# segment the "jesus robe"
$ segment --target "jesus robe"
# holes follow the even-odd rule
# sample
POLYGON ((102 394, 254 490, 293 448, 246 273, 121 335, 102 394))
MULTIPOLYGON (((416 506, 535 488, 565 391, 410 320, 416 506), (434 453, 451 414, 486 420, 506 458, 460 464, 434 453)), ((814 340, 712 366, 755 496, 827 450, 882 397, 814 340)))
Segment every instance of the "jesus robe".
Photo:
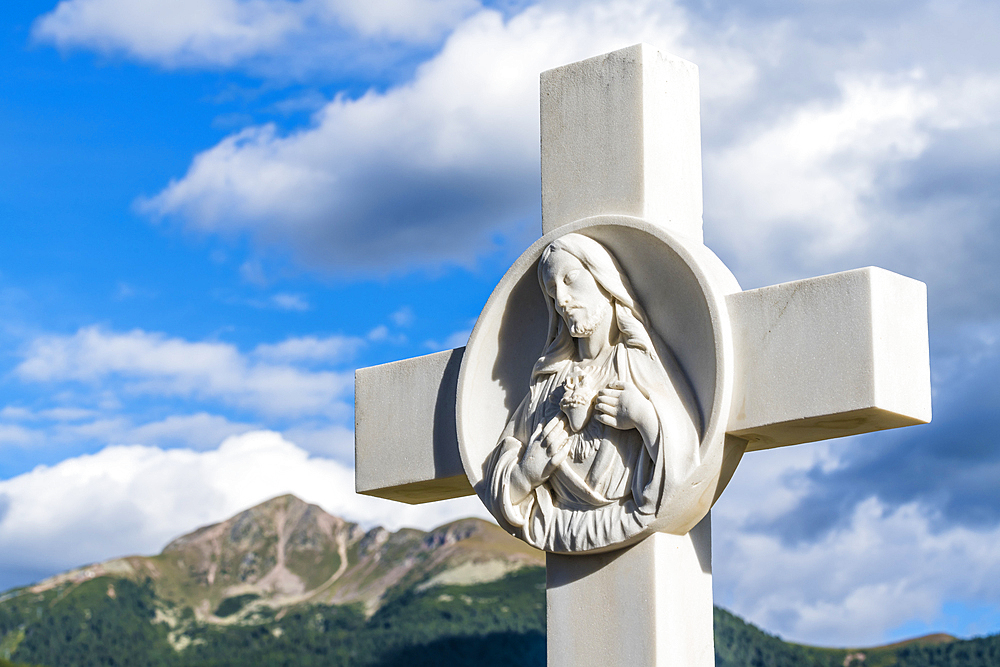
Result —
POLYGON ((570 359, 559 360, 535 372, 528 392, 506 426, 496 449, 486 464, 486 480, 495 517, 502 518, 531 545, 547 551, 587 551, 627 540, 643 531, 655 517, 660 501, 695 469, 700 461, 697 420, 655 354, 618 343, 604 361, 586 370, 598 390, 615 382, 633 383, 651 402, 657 417, 655 436, 646 443, 636 429, 620 430, 597 421, 592 414, 583 427, 569 437, 570 454, 548 479, 515 504, 510 498, 510 474, 519 465, 531 433, 560 413, 565 380, 583 365, 570 359))

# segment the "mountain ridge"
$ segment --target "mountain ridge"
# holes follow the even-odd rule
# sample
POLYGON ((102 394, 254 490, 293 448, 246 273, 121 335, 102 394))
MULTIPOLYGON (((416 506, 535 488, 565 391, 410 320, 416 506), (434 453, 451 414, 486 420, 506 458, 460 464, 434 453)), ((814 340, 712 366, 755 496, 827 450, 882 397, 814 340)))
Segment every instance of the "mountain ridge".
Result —
MULTIPOLYGON (((391 532, 379 526, 367 530, 287 493, 173 539, 157 555, 116 558, 74 569, 0 595, 0 659, 15 659, 40 665, 239 665, 284 660, 299 665, 412 665, 417 664, 544 665, 544 555, 482 519, 459 519, 428 531, 406 528, 391 532)), ((971 667, 1000 664, 1000 637, 962 640, 940 633, 877 647, 823 648, 788 643, 723 610, 715 608, 716 667, 971 667)))
POLYGON ((213 613, 225 599, 242 596, 256 596, 249 609, 265 606, 280 608, 305 603, 342 604, 361 603, 369 616, 379 608, 387 591, 409 580, 426 588, 443 583, 483 583, 495 580, 524 567, 544 566, 544 553, 511 538, 494 524, 475 518, 459 519, 426 532, 406 527, 392 533, 379 525, 367 531, 289 493, 257 504, 225 520, 201 527, 171 540, 158 555, 120 557, 76 568, 22 588, 36 594, 106 576, 138 580, 150 577, 162 597, 178 605, 190 606, 200 622, 233 623, 232 614, 222 617, 213 613))

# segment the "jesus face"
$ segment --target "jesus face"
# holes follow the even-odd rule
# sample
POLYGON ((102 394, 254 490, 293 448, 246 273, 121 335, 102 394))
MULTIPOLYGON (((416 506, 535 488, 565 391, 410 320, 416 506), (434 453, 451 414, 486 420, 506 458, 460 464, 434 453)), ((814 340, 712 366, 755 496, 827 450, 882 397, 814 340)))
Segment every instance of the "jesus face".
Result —
POLYGON ((548 257, 542 268, 542 275, 546 293, 553 299, 556 310, 565 323, 574 338, 584 338, 592 336, 597 329, 612 317, 611 298, 596 281, 593 276, 574 255, 562 250, 555 250, 548 257))

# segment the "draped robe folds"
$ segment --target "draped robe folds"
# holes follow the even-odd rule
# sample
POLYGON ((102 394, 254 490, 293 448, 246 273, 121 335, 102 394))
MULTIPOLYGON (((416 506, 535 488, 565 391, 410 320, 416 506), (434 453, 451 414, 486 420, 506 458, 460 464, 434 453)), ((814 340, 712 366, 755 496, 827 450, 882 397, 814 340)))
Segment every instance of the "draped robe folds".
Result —
POLYGON ((699 466, 699 418, 682 372, 673 364, 670 374, 655 354, 618 343, 603 364, 588 371, 599 390, 617 381, 634 384, 651 401, 656 415, 656 429, 651 441, 645 442, 637 429, 619 430, 595 420, 593 413, 579 433, 570 433, 570 453, 549 479, 515 504, 510 497, 510 473, 519 465, 531 434, 561 412, 560 400, 567 375, 578 372, 581 365, 568 358, 535 372, 528 393, 512 416, 486 466, 486 481, 494 515, 504 520, 530 544, 543 550, 562 552, 587 551, 617 544, 640 533, 654 520, 661 501, 699 466))

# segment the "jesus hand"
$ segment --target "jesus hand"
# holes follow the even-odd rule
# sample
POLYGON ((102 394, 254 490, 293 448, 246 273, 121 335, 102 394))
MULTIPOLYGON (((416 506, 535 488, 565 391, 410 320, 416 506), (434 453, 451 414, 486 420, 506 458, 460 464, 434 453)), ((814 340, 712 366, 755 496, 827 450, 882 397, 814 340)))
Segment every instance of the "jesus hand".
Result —
POLYGON ((568 454, 569 435, 562 417, 559 413, 543 426, 539 425, 529 440, 522 459, 520 467, 525 480, 532 489, 545 482, 562 463, 568 454))
POLYGON ((649 431, 651 426, 656 424, 656 414, 651 401, 632 383, 619 382, 612 383, 598 393, 594 418, 600 422, 619 430, 639 429, 641 433, 649 431))

